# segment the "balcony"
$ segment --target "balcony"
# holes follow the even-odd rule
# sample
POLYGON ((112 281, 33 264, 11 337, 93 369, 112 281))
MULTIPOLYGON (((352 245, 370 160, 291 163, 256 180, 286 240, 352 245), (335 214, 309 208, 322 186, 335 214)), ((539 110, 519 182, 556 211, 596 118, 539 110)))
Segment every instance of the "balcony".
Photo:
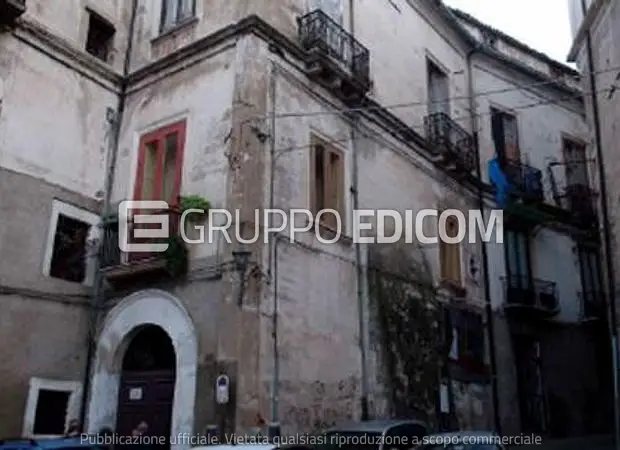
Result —
POLYGON ((512 193, 525 200, 536 202, 542 202, 544 198, 542 175, 542 171, 536 168, 520 162, 508 160, 503 162, 502 167, 508 181, 512 188, 512 193))
POLYGON ((126 241, 131 244, 168 244, 168 248, 163 251, 122 252, 119 245, 123 237, 120 233, 118 218, 105 224, 102 243, 100 250, 101 272, 108 283, 115 287, 119 287, 139 281, 157 280, 177 275, 185 270, 187 263, 187 254, 183 245, 181 249, 178 242, 181 211, 171 209, 163 211, 150 211, 151 215, 161 215, 167 217, 170 238, 155 238, 133 237, 140 234, 139 230, 160 228, 159 223, 137 223, 132 217, 128 221, 126 241))
POLYGON ((517 317, 545 319, 555 316, 559 311, 560 307, 557 292, 557 288, 556 283, 537 279, 531 279, 525 276, 512 276, 503 279, 505 287, 505 303, 504 308, 507 313, 517 317))
POLYGON ((426 116, 424 121, 427 141, 429 144, 430 150, 435 160, 445 166, 448 170, 463 173, 469 173, 473 171, 475 167, 475 153, 473 138, 461 127, 445 113, 437 113, 426 116))
POLYGON ((337 23, 321 10, 316 10, 298 19, 298 26, 299 40, 302 47, 308 54, 307 63, 307 75, 312 79, 331 91, 347 104, 360 101, 370 89, 370 68, 369 51, 337 23))
POLYGON ((562 206, 565 210, 570 211, 574 219, 583 224, 591 226, 597 223, 597 214, 595 206, 595 194, 588 186, 580 184, 573 184, 565 187, 562 197, 562 206))
POLYGON ((583 291, 579 294, 580 300, 580 320, 582 323, 589 322, 597 322, 606 318, 606 309, 604 299, 604 293, 597 290, 583 291))
POLYGON ((26 11, 26 0, 0 0, 0 25, 13 25, 16 20, 26 11))

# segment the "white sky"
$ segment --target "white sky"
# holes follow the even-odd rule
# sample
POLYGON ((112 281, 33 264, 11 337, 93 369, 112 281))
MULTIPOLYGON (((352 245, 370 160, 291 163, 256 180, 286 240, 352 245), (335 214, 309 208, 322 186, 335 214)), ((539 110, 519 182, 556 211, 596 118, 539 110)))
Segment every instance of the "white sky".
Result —
POLYGON ((568 0, 443 0, 447 5, 464 11, 474 16, 480 21, 492 26, 517 39, 529 46, 561 62, 566 63, 566 57, 570 48, 571 42, 568 8, 568 0))

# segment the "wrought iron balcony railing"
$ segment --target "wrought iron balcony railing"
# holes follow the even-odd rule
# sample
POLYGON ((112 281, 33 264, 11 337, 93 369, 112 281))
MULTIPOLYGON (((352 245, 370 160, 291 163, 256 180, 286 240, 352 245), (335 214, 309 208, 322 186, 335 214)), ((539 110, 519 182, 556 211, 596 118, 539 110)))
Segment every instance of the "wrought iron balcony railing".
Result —
POLYGON ((349 33, 320 9, 309 13, 298 19, 299 40, 303 48, 308 51, 317 51, 334 60, 348 71, 352 77, 365 86, 370 86, 370 64, 369 50, 361 44, 349 33))
POLYGON ((562 200, 563 200, 563 207, 581 218, 591 220, 596 219, 595 199, 595 195, 593 191, 589 186, 581 184, 572 184, 565 187, 562 200))
POLYGON ((600 320, 604 318, 606 313, 605 308, 604 293, 599 290, 590 290, 586 291, 580 292, 580 317, 582 321, 600 320))
POLYGON ((475 152, 473 139, 467 132, 445 113, 437 113, 426 116, 424 121, 427 141, 430 145, 431 151, 437 155, 446 155, 451 162, 455 163, 461 169, 470 172, 475 168, 475 152))
POLYGON ((546 315, 553 315, 559 312, 559 303, 556 283, 539 279, 535 279, 525 276, 511 276, 503 279, 505 286, 506 304, 506 308, 513 308, 530 309, 538 311, 546 315))
MULTIPOLYGON (((100 266, 102 270, 108 269, 124 265, 136 265, 157 259, 161 259, 163 253, 159 252, 135 252, 123 253, 120 248, 119 244, 123 238, 120 234, 118 221, 111 221, 105 225, 100 250, 100 266)), ((165 243, 167 239, 153 238, 133 238, 137 229, 159 228, 159 224, 135 223, 130 217, 127 229, 127 238, 129 244, 148 244, 165 243)), ((179 231, 181 212, 175 209, 171 209, 163 211, 149 211, 149 214, 154 214, 165 215, 168 217, 169 233, 170 236, 178 235, 179 231)))
POLYGON ((542 171, 536 168, 520 162, 511 160, 507 160, 502 163, 503 170, 509 182, 516 190, 516 194, 535 200, 543 200, 544 196, 542 176, 542 171))

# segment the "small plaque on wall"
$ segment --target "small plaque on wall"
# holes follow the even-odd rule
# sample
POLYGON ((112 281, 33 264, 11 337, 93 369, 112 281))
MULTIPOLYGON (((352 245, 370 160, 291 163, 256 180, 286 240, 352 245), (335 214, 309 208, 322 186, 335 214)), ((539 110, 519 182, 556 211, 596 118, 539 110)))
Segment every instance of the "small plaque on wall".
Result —
POLYGON ((129 392, 129 400, 135 401, 137 400, 141 400, 142 398, 142 388, 131 388, 129 392))

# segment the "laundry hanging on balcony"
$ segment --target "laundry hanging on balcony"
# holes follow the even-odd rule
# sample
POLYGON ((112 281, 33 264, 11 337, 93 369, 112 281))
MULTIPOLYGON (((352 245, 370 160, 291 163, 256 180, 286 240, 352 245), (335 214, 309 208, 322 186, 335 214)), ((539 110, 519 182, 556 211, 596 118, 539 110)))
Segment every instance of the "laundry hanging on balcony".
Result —
POLYGON ((495 193, 496 203, 502 208, 504 208, 507 202, 511 186, 505 174, 502 170, 497 157, 488 162, 488 173, 490 182, 495 188, 495 193))

